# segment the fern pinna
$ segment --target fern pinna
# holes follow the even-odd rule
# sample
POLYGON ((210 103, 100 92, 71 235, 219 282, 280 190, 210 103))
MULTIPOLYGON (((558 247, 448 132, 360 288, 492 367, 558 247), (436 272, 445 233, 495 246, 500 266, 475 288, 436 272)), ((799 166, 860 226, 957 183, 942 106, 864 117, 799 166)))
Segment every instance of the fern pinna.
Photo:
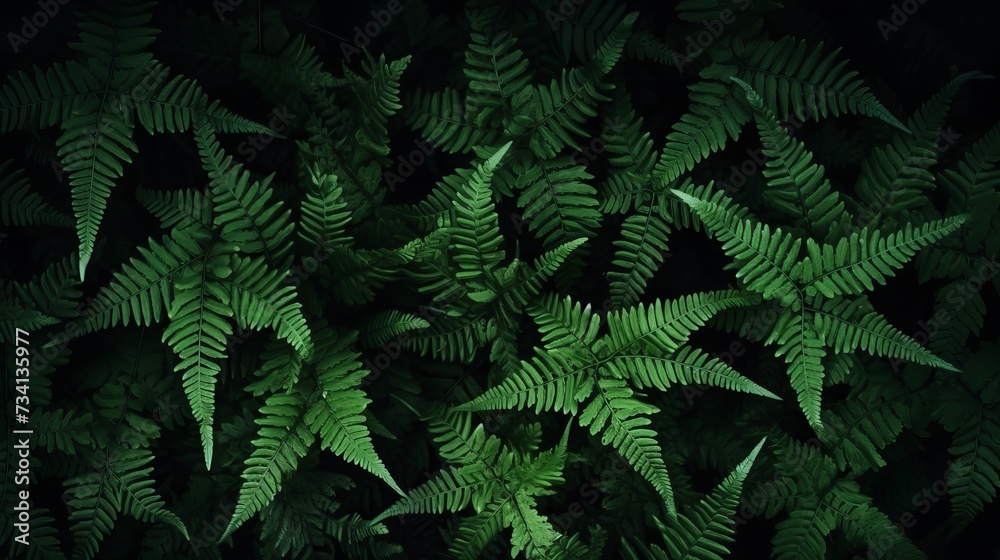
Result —
POLYGON ((957 56, 918 47, 952 42, 936 24, 956 17, 923 5, 892 42, 863 43, 864 28, 831 26, 822 8, 768 1, 684 0, 669 8, 625 0, 468 2, 452 13, 430 0, 360 4, 229 2, 194 4, 94 0, 54 14, 46 7, 11 26, 25 36, 0 88, 0 131, 12 144, 0 164, 0 339, 12 368, 0 534, 11 558, 641 559, 970 557, 992 527, 1000 478, 1000 338, 988 314, 999 302, 1000 122, 978 100, 996 93, 970 31, 957 56))

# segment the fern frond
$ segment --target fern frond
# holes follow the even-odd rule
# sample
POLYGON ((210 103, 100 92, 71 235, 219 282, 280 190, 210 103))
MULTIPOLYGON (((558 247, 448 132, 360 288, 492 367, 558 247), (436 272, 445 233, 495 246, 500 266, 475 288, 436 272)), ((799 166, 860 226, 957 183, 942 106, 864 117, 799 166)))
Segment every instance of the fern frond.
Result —
POLYGON ((229 523, 219 540, 223 540, 265 506, 270 503, 281 489, 282 477, 296 470, 299 459, 304 458, 315 438, 305 424, 304 419, 306 404, 302 396, 293 391, 271 395, 260 411, 264 416, 254 421, 260 426, 257 439, 252 442, 254 450, 245 463, 246 467, 242 476, 244 480, 238 501, 229 523))
POLYGON ((439 149, 448 153, 466 153, 472 150, 473 146, 494 145, 497 139, 496 133, 490 129, 475 123, 466 111, 463 96, 456 90, 447 88, 441 92, 430 93, 418 91, 406 106, 411 108, 406 112, 406 124, 415 130, 420 131, 422 136, 439 149))
POLYGON ((479 113, 476 117, 478 124, 499 123, 510 114, 512 97, 527 87, 532 80, 532 74, 529 70, 529 62, 523 55, 522 51, 515 48, 516 40, 509 32, 503 31, 489 37, 481 33, 473 32, 465 57, 464 73, 469 80, 469 91, 477 100, 479 113), (492 116, 498 109, 500 112, 497 119, 492 116))
POLYGON ((822 41, 814 47, 790 37, 785 37, 776 41, 759 41, 754 44, 751 51, 740 56, 745 59, 744 67, 739 77, 760 93, 767 107, 778 115, 787 116, 795 115, 801 122, 809 117, 814 120, 844 113, 854 113, 877 118, 905 132, 911 132, 880 103, 854 71, 843 71, 850 61, 839 60, 840 47, 823 57, 824 47, 822 41))
POLYGON ((411 60, 411 56, 405 56, 398 60, 387 63, 384 55, 380 55, 378 60, 369 57, 362 62, 364 72, 368 75, 368 79, 359 79, 354 82, 359 111, 357 129, 354 138, 358 146, 371 154, 376 162, 383 166, 391 164, 388 154, 390 150, 388 134, 386 127, 389 117, 393 115, 403 106, 399 104, 399 80, 411 60))
POLYGON ((735 290, 718 291, 693 294, 673 300, 655 301, 647 306, 641 304, 635 307, 609 313, 607 317, 608 333, 605 338, 607 353, 612 356, 635 349, 641 345, 648 345, 663 353, 673 352, 686 342, 692 332, 705 325, 710 318, 722 310, 755 303, 753 297, 735 290))
POLYGON ((870 210, 864 217, 867 224, 877 227, 882 215, 895 213, 902 209, 917 207, 922 204, 923 195, 935 187, 935 175, 928 169, 937 162, 939 153, 948 147, 940 141, 952 142, 951 138, 942 136, 951 102, 961 86, 967 81, 984 77, 981 72, 968 72, 955 77, 939 92, 921 106, 909 122, 913 134, 895 133, 888 145, 876 148, 862 163, 862 168, 855 188, 859 198, 870 210))
POLYGON ((602 434, 602 443, 613 446, 643 478, 650 482, 663 500, 670 514, 676 513, 670 480, 660 447, 654 438, 658 432, 647 427, 651 422, 647 416, 659 412, 658 408, 633 398, 633 392, 623 380, 601 379, 596 382, 595 397, 578 418, 580 426, 589 427, 591 435, 602 434))
POLYGON ((667 357, 640 355, 617 354, 607 361, 606 365, 630 380, 637 389, 654 387, 662 391, 673 385, 708 385, 763 396, 781 401, 778 396, 745 377, 720 360, 710 357, 700 350, 688 347, 683 347, 667 357))
POLYGON ((269 265, 276 269, 280 268, 292 242, 287 238, 294 229, 294 223, 289 219, 290 211, 284 208, 281 201, 272 199, 273 193, 269 186, 273 174, 259 182, 250 180, 250 175, 224 151, 216 139, 214 130, 209 124, 199 124, 194 130, 203 166, 209 176, 213 194, 214 225, 219 229, 224 240, 237 244, 244 253, 264 253, 269 265))
POLYGON ((312 185, 307 192, 301 204, 301 217, 299 221, 298 237, 305 243, 325 248, 338 245, 349 247, 353 242, 353 237, 346 233, 346 228, 351 220, 351 213, 348 209, 348 204, 343 198, 343 189, 338 183, 337 175, 323 173, 318 165, 313 165, 309 169, 312 185))
POLYGON ((824 348, 822 334, 817 331, 810 317, 805 310, 786 310, 780 314, 769 338, 765 340, 766 344, 777 343, 778 347, 775 353, 776 358, 783 356, 788 368, 791 384, 797 395, 800 408, 812 426, 817 427, 821 425, 821 396, 825 371, 822 361, 827 354, 824 348))
POLYGON ((172 238, 165 236, 159 244, 150 238, 147 248, 139 247, 140 258, 130 258, 129 263, 122 266, 121 272, 114 273, 114 281, 99 291, 91 305, 84 311, 80 334, 121 325, 128 326, 130 322, 144 326, 159 322, 174 299, 174 281, 181 273, 197 261, 205 258, 205 253, 192 238, 179 232, 172 238))
POLYGON ((69 505, 73 508, 70 517, 75 543, 74 558, 91 559, 97 554, 100 541, 111 532, 119 513, 126 512, 140 521, 161 520, 178 529, 185 538, 189 538, 187 529, 179 518, 164 507, 163 503, 150 486, 154 483, 148 477, 153 468, 145 466, 154 458, 148 449, 133 449, 121 447, 113 451, 109 448, 102 459, 103 466, 98 472, 89 472, 73 477, 66 482, 72 496, 69 505))
POLYGON ((716 202, 706 201, 675 189, 671 191, 693 209, 704 225, 722 241, 724 250, 738 268, 736 276, 742 279, 747 288, 758 292, 768 299, 779 299, 783 305, 790 305, 794 308, 799 305, 802 297, 792 273, 797 264, 802 240, 777 228, 773 232, 767 224, 754 223, 742 217, 742 213, 730 199, 723 198, 716 202))
POLYGON ((708 81, 699 81, 689 86, 690 109, 672 128, 672 132, 667 135, 666 144, 657 161, 654 172, 654 180, 657 187, 664 188, 713 152, 721 150, 729 140, 738 141, 743 125, 750 121, 751 115, 742 96, 734 85, 708 81))
POLYGON ((285 340, 305 359, 309 358, 313 350, 310 330, 302 313, 302 305, 296 301, 296 289, 283 281, 287 278, 281 272, 267 269, 262 259, 245 259, 234 256, 231 266, 231 273, 220 268, 215 274, 231 288, 231 305, 239 327, 243 329, 259 329, 263 327, 273 328, 279 337, 285 340))
POLYGON ((382 479, 399 494, 403 493, 388 472, 373 446, 363 413, 371 401, 358 387, 368 373, 358 360, 361 354, 350 348, 356 340, 352 332, 349 336, 338 336, 334 341, 324 341, 315 367, 317 392, 308 403, 303 422, 319 437, 321 448, 328 449, 345 460, 361 467, 382 479))
POLYGON ((509 141, 479 167, 463 194, 455 202, 455 222, 450 230, 453 259, 459 268, 455 275, 459 280, 468 282, 471 287, 478 289, 490 288, 489 280, 492 276, 494 268, 503 258, 498 220, 493 208, 493 195, 490 184, 494 170, 511 145, 509 141))
POLYGON ((505 378, 501 384, 488 390, 480 396, 467 403, 454 407, 455 411, 472 411, 510 409, 514 410, 534 407, 536 413, 548 410, 562 411, 575 415, 578 403, 589 395, 593 385, 587 372, 592 366, 582 365, 575 357, 564 352, 549 352, 536 348, 536 355, 529 361, 522 361, 520 369, 505 378))
POLYGON ((854 351, 860 349, 872 355, 905 360, 956 371, 954 367, 927 350, 911 337, 903 333, 891 325, 884 316, 873 309, 864 297, 853 301, 838 299, 823 301, 818 309, 810 309, 815 315, 816 319, 815 323, 826 345, 832 348, 836 354, 854 351))
POLYGON ((958 229, 967 217, 963 215, 926 223, 916 229, 909 221, 903 230, 884 235, 880 231, 866 228, 845 238, 841 238, 835 247, 830 244, 820 245, 810 238, 806 243, 807 255, 796 268, 804 287, 805 293, 810 296, 819 292, 829 298, 839 295, 857 295, 874 289, 874 283, 885 285, 886 278, 894 275, 893 268, 900 268, 912 259, 918 250, 935 242, 958 229))
POLYGON ((616 307, 627 307, 637 303, 645 291, 647 283, 664 261, 664 254, 668 247, 668 238, 670 231, 669 222, 652 205, 638 208, 637 213, 627 218, 622 226, 622 237, 614 242, 616 249, 613 265, 622 269, 608 272, 612 304, 616 307))
MULTIPOLYGON (((707 496, 689 510, 680 514, 675 518, 668 518, 664 524, 656 520, 670 558, 677 558, 705 560, 721 560, 728 551, 726 544, 733 541, 734 532, 729 519, 736 513, 743 484, 765 440, 762 439, 744 460, 707 496)), ((658 546, 653 546, 662 559, 668 558, 658 546)))
POLYGON ((952 529, 952 536, 965 528, 996 496, 1000 483, 1000 416, 996 412, 995 404, 978 399, 964 390, 956 388, 948 391, 941 400, 940 409, 934 412, 944 428, 955 435, 949 451, 954 460, 946 477, 955 525, 952 529))
POLYGON ((730 78, 745 90, 755 117, 764 149, 764 155, 768 157, 763 173, 768 180, 768 188, 763 194, 772 207, 788 215, 801 224, 809 237, 825 238, 834 222, 854 219, 846 212, 843 202, 824 175, 824 166, 812 163, 813 156, 800 141, 789 136, 785 128, 779 124, 773 111, 765 107, 760 96, 743 81, 734 77, 730 78))
POLYGON ((24 170, 18 167, 12 167, 15 161, 10 159, 0 162, 0 223, 6 226, 23 226, 46 225, 69 228, 74 224, 69 217, 62 214, 48 203, 43 197, 36 192, 32 192, 28 179, 24 175, 24 170))
POLYGON ((540 161, 533 164, 521 163, 513 165, 511 171, 517 178, 517 188, 520 192, 517 201, 518 207, 522 209, 522 220, 528 225, 528 229, 542 240, 544 249, 548 249, 581 237, 591 238, 599 225, 602 216, 597 209, 596 189, 587 183, 594 178, 581 165, 571 165, 564 159, 540 161))
POLYGON ((229 320, 234 314, 230 304, 231 294, 222 284, 209 277, 209 266, 225 267, 226 261, 221 259, 222 255, 216 255, 204 263, 201 270, 191 269, 177 276, 168 315, 171 323, 163 331, 163 342, 170 345, 180 360, 173 369, 182 376, 182 382, 195 418, 199 423, 201 439, 207 468, 211 468, 213 449, 213 423, 215 407, 215 385, 221 369, 219 362, 225 358, 228 339, 234 332, 229 320))

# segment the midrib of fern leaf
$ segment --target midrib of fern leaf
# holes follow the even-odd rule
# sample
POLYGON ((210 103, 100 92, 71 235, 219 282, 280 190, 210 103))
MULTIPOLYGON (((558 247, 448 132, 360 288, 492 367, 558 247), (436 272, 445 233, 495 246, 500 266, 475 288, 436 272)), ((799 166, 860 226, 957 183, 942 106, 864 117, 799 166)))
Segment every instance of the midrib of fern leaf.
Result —
POLYGON ((288 238, 294 229, 294 223, 289 219, 290 212, 281 201, 272 200, 273 193, 269 186, 273 174, 258 182, 251 182, 249 173, 222 149, 210 125, 203 123, 194 130, 203 167, 208 173, 213 194, 213 205, 214 223, 224 240, 238 244, 241 251, 247 253, 263 253, 271 269, 280 269, 285 262, 291 244, 288 238))
POLYGON ((664 525, 657 520, 657 525, 664 540, 670 558, 698 560, 721 560, 727 551, 725 544, 732 539, 734 532, 730 519, 736 512, 744 482, 765 441, 763 438, 749 454, 712 492, 689 510, 678 514, 677 518, 668 518, 664 525))
POLYGON ((175 281, 174 297, 169 311, 170 323, 163 331, 163 342, 170 345, 180 360, 175 366, 174 370, 182 375, 182 383, 192 409, 193 416, 197 420, 207 469, 211 469, 213 453, 213 432, 215 385, 221 369, 219 361, 225 358, 228 339, 234 332, 228 320, 234 315, 229 303, 232 296, 215 279, 209 277, 209 267, 226 266, 221 254, 210 258, 206 257, 201 270, 191 270, 175 281))
POLYGON ((261 409, 262 417, 254 421, 260 426, 257 439, 252 442, 254 451, 245 462, 246 467, 242 476, 244 480, 238 502, 228 525, 219 540, 223 540, 271 501, 280 490, 282 477, 296 470, 299 459, 304 458, 314 440, 313 433, 304 425, 305 402, 302 396, 294 391, 272 395, 261 409))
POLYGON ((712 153, 721 150, 730 139, 738 140, 742 126, 750 120, 751 116, 734 85, 702 80, 689 86, 691 104, 689 110, 672 128, 672 132, 667 135, 665 146, 658 159, 653 172, 656 187, 663 189, 712 153))
POLYGON ((785 128, 780 126, 773 111, 765 107, 760 96, 743 81, 734 77, 730 78, 745 90, 756 121, 764 149, 764 153, 768 158, 764 174, 767 179, 768 187, 764 194, 774 208, 802 223, 807 236, 823 239, 829 234, 831 225, 836 221, 853 220, 853 216, 847 213, 838 195, 824 175, 824 166, 812 162, 813 156, 800 141, 789 136, 785 128))
POLYGON ((532 233, 541 238, 544 248, 549 249, 581 237, 591 238, 598 227, 602 217, 597 208, 596 189, 587 183, 594 178, 581 165, 569 165, 565 158, 551 160, 538 160, 533 163, 521 162, 513 166, 512 171, 517 177, 517 186, 520 191, 517 201, 517 206, 523 209, 522 218, 532 233))
POLYGON ((348 336, 340 335, 334 340, 325 339, 321 343, 321 354, 314 368, 317 391, 307 404, 304 421, 320 440, 321 448, 328 449, 350 463, 354 463, 382 479, 399 494, 404 494, 386 468, 375 450, 363 413, 371 402, 359 386, 368 373, 359 361, 360 353, 353 349, 357 334, 351 332, 348 336))
POLYGON ((981 72, 967 72, 954 78, 939 92, 921 105, 908 124, 913 130, 912 134, 895 133, 890 144, 875 149, 862 163, 862 168, 855 189, 861 202, 875 211, 866 216, 867 224, 878 226, 882 215, 895 213, 902 209, 922 206, 927 193, 935 187, 936 176, 928 169, 937 162, 939 153, 948 147, 939 144, 953 97, 965 82, 985 77, 981 72))
POLYGON ((658 408, 632 398, 633 393, 623 380, 599 379, 595 384, 596 394, 593 400, 577 418, 582 427, 589 428, 591 435, 603 434, 602 441, 605 445, 610 444, 622 454, 638 473, 651 483, 666 505, 668 512, 672 515, 676 514, 672 488, 660 446, 655 439, 657 432, 646 427, 652 422, 647 416, 658 413, 658 408))
POLYGON ((800 121, 806 121, 807 115, 814 120, 825 118, 831 113, 836 117, 842 112, 858 113, 880 119, 905 132, 911 132, 882 105, 857 76, 855 71, 842 72, 850 61, 836 62, 840 51, 839 47, 823 57, 823 42, 811 48, 804 42, 788 36, 775 41, 766 40, 753 43, 750 52, 736 54, 742 59, 739 77, 760 93, 768 108, 780 115, 789 117, 794 114, 800 121))
POLYGON ((796 311, 786 309, 781 314, 765 344, 777 343, 778 347, 775 353, 776 358, 783 356, 788 368, 791 384, 797 395, 799 405, 810 425, 817 428, 821 426, 821 396, 823 387, 824 369, 822 359, 826 354, 820 334, 815 331, 811 318, 807 318, 807 312, 804 308, 796 311))
POLYGON ((610 271, 607 275, 609 281, 612 305, 617 308, 635 305, 645 291, 647 283, 664 261, 664 253, 668 247, 667 243, 670 230, 669 220, 665 218, 650 205, 638 209, 636 214, 628 217, 622 227, 622 236, 613 243, 616 249, 613 265, 622 269, 610 271))

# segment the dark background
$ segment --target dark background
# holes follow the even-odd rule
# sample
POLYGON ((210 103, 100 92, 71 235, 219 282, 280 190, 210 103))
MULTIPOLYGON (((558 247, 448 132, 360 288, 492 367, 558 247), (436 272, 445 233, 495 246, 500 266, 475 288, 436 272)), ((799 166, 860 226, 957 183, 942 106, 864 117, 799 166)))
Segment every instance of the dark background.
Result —
MULTIPOLYGON (((949 80, 949 69, 1000 72, 1000 2, 985 0, 928 0, 886 41, 876 22, 890 19, 894 2, 849 0, 838 2, 790 1, 765 22, 773 37, 787 34, 837 46, 886 107, 903 121, 949 80)), ((151 137, 137 131, 140 158, 158 158, 130 167, 111 197, 99 237, 107 239, 105 251, 92 262, 83 291, 90 295, 109 280, 109 274, 131 248, 159 230, 129 194, 141 183, 184 188, 205 184, 196 167, 164 164, 173 156, 196 161, 193 145, 185 135, 151 137)), ((235 62, 204 57, 204 45, 215 39, 182 24, 177 12, 184 8, 218 21, 213 1, 188 0, 161 3, 151 24, 163 30, 152 51, 178 73, 197 78, 208 93, 238 114, 266 123, 273 107, 254 90, 241 85, 235 62)), ((656 148, 689 105, 685 86, 695 80, 694 74, 623 59, 617 71, 625 78, 638 114, 643 116, 656 148)), ((381 9, 385 3, 319 2, 307 17, 295 16, 295 3, 262 2, 265 7, 284 6, 289 32, 304 34, 333 74, 339 74, 342 41, 351 42, 357 26, 370 20, 370 9, 381 9)), ((673 267, 687 271, 651 285, 647 293, 663 297, 723 287, 732 279, 718 273, 727 261, 718 245, 703 235, 684 230, 672 237, 673 267)), ((464 53, 435 45, 433 36, 426 44, 413 44, 420 32, 394 22, 367 47, 392 59, 414 52, 400 91, 419 86, 439 90, 449 81, 441 70, 459 65, 464 53)), ((26 280, 45 264, 76 249, 76 237, 71 233, 15 227, 0 246, 0 270, 5 278, 26 280)), ((25 161, 32 183, 49 201, 69 211, 69 190, 43 162, 53 160, 56 130, 7 133, 0 140, 5 156, 25 161)), ((74 38, 73 19, 67 11, 87 8, 85 0, 71 0, 47 26, 15 56, 6 41, 0 45, 0 63, 4 74, 68 57, 66 42, 74 38)), ((958 93, 947 121, 962 136, 958 148, 975 140, 999 120, 1000 79, 970 82, 958 93)), ((872 295, 873 304, 904 332, 912 332, 932 312, 931 294, 909 267, 872 295)), ((999 507, 994 502, 939 558, 995 558, 999 507)), ((467 157, 437 153, 388 200, 395 202, 419 201, 441 175, 467 163, 467 157)), ((628 7, 641 11, 643 20, 674 48, 683 49, 686 30, 674 15, 672 2, 627 2, 628 7)), ((732 558, 765 558, 769 552, 774 523, 759 516, 738 531, 732 558)), ((273 170, 294 178, 294 138, 274 141, 249 168, 264 174, 273 170)), ((423 521, 388 522, 394 541, 417 551, 440 536, 423 521)), ((938 539, 934 532, 949 514, 945 499, 923 515, 907 533, 917 544, 938 539)), ((942 472, 950 439, 941 429, 925 441, 927 473, 942 472)), ((20 18, 39 10, 36 2, 5 2, 0 17, 0 33, 21 28, 20 18)), ((463 34, 461 3, 430 1, 428 13, 446 18, 455 34, 463 34)), ((392 156, 410 151, 416 135, 398 122, 392 122, 392 156)), ((754 134, 746 134, 724 152, 734 162, 759 141, 754 134)), ((912 466, 891 464, 868 480, 875 487, 912 466)), ((729 336, 700 335, 695 341, 707 350, 724 350, 729 336)), ((246 0, 225 15, 233 19, 257 10, 257 2, 246 0)), ((859 169, 850 167, 829 171, 832 178, 851 184, 859 169)), ((99 362, 101 351, 75 347, 74 360, 99 362)), ((596 283, 588 286, 592 303, 607 298, 606 287, 596 283)), ((993 340, 1000 331, 990 315, 981 338, 993 340)), ((893 520, 910 504, 880 504, 893 520)), ((246 557, 251 540, 237 541, 236 557, 246 557)), ((988 309, 1000 309, 995 292, 986 290, 988 309)), ((241 138, 222 139, 227 148, 234 151, 241 138)), ((807 142, 814 129, 808 122, 801 133, 807 142)), ((510 223, 500 222, 506 236, 513 235, 510 223)), ((404 489, 419 481, 399 480, 404 489)), ((51 498, 58 500, 60 489, 53 489, 51 498)), ((357 56, 349 66, 359 70, 357 56)))

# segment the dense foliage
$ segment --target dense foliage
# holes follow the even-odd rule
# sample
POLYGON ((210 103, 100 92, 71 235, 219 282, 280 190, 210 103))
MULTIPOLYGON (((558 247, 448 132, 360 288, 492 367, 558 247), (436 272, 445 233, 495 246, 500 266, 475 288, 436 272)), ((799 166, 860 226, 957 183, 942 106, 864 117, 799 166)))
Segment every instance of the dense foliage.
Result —
POLYGON ((810 5, 772 0, 685 0, 669 7, 608 0, 469 1, 456 9, 429 0, 393 1, 349 8, 310 2, 100 0, 67 5, 51 0, 9 19, 11 51, 0 93, 0 132, 9 146, 0 167, 1 339, 8 376, 1 534, 12 558, 412 558, 643 559, 767 557, 782 559, 962 557, 990 540, 1000 476, 1000 335, 990 318, 1000 305, 1000 131, 992 79, 975 32, 955 49, 929 49, 956 18, 916 1, 854 15, 879 42, 854 48, 899 52, 905 63, 881 77, 845 54, 846 43, 810 5), (15 402, 30 406, 30 483, 15 482, 19 463, 15 402), (20 331, 30 333, 30 384, 13 374, 20 331), (19 492, 30 487, 30 534, 18 541, 19 492))

